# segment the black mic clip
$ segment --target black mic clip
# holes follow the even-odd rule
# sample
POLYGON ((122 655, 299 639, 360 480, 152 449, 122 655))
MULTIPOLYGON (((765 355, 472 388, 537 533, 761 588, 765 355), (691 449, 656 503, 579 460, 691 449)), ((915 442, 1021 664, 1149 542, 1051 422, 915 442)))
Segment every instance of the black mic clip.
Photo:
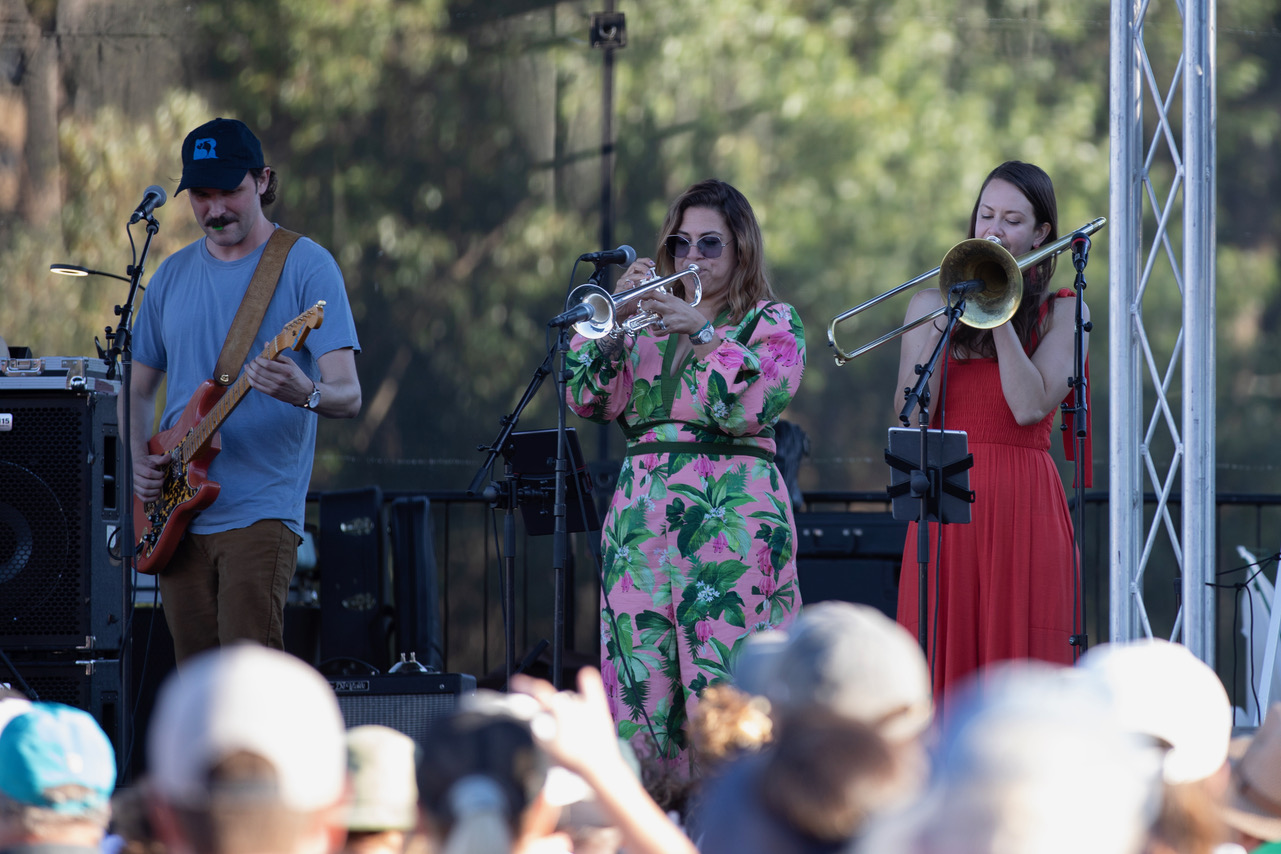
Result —
POLYGON ((981 279, 972 279, 957 282, 952 285, 949 290, 952 295, 957 297, 964 298, 978 292, 983 291, 986 287, 986 282, 981 279))

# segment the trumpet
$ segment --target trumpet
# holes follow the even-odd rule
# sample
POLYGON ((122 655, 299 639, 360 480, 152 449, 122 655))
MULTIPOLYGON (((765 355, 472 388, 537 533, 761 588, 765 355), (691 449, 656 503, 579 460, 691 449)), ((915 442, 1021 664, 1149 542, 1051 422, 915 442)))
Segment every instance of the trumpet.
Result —
POLYGON ((585 304, 593 309, 593 316, 574 324, 574 330, 587 339, 597 339, 609 335, 616 337, 626 334, 634 334, 651 325, 661 325, 662 319, 658 313, 650 311, 640 311, 618 324, 616 319, 617 313, 624 305, 652 292, 666 292, 667 286, 687 276, 692 276, 694 284, 694 293, 690 306, 697 306, 701 300, 701 285, 696 264, 690 264, 686 269, 662 278, 656 278, 651 273, 651 278, 642 284, 618 294, 612 294, 600 286, 590 283, 579 286, 570 293, 566 303, 567 307, 585 304))
POLYGON ((968 297, 968 309, 959 322, 974 328, 994 328, 1009 320, 1016 312, 1022 297, 1022 272, 1067 250, 1075 236, 1093 234, 1106 224, 1106 218, 1100 216, 1066 236, 1015 259, 1007 249, 994 239, 971 238, 954 245, 945 256, 940 266, 849 309, 833 318, 827 328, 828 345, 835 351, 835 362, 839 366, 947 312, 947 306, 942 306, 907 323, 858 348, 846 351, 837 344, 835 332, 838 324, 934 277, 939 277, 938 288, 947 303, 952 285, 962 281, 980 280, 985 284, 982 290, 968 297))

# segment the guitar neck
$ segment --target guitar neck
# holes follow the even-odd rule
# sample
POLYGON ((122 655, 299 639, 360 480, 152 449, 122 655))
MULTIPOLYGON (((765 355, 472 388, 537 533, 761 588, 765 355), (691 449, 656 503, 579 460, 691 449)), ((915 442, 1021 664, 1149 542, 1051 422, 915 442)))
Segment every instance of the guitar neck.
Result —
MULTIPOLYGON (((175 450, 181 457, 183 463, 188 463, 205 449, 224 421, 239 404, 251 387, 246 373, 242 371, 236 381, 232 384, 214 406, 186 436, 175 450)), ((262 355, 271 360, 276 359, 289 345, 288 329, 273 339, 264 347, 262 355)))
POLYGON ((205 449, 222 424, 251 387, 244 372, 228 389, 201 421, 193 427, 176 449, 185 465, 205 449))

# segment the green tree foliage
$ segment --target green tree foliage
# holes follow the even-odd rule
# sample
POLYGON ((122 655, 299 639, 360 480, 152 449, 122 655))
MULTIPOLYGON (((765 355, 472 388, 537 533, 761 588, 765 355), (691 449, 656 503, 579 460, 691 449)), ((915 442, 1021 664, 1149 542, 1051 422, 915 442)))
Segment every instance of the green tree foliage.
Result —
MULTIPOLYGON (((587 44, 590 3, 462 0, 225 0, 194 5, 191 63, 207 70, 203 99, 181 91, 153 107, 150 123, 127 123, 112 106, 63 124, 61 160, 66 188, 59 254, 116 271, 128 262, 115 223, 140 174, 177 177, 177 146, 185 130, 211 115, 237 115, 257 128, 284 186, 273 217, 314 236, 333 251, 346 273, 365 350, 359 361, 367 403, 357 424, 324 424, 316 483, 328 487, 377 482, 389 488, 456 488, 466 484, 482 458, 473 448, 495 433, 547 352, 543 321, 562 307, 574 256, 599 244, 603 53, 587 44)), ((1038 162, 1056 178, 1063 231, 1108 212, 1108 2, 908 0, 709 0, 701 4, 626 3, 628 45, 614 54, 614 238, 652 255, 667 201, 692 181, 714 174, 743 188, 762 219, 772 277, 781 295, 798 306, 810 334, 810 371, 787 415, 810 434, 814 455, 801 480, 810 489, 880 489, 886 477, 879 455, 893 414, 896 343, 837 369, 824 340, 834 314, 933 267, 963 233, 978 185, 989 168, 1010 157, 1038 162)), ((1280 311, 1275 259, 1277 17, 1278 0, 1242 0, 1219 9, 1220 436, 1224 463, 1245 463, 1260 451, 1281 390, 1265 346, 1280 311)), ((11 227, 4 247, 10 322, 44 352, 85 352, 118 297, 109 285, 52 284, 43 271, 54 258, 47 237, 11 227)), ((1107 232, 1097 238, 1090 269, 1096 430, 1106 430, 1107 232)), ((1180 51, 1181 24, 1174 4, 1154 4, 1147 25, 1153 64, 1167 86, 1180 51)), ((1160 347, 1173 348, 1178 291, 1165 275, 1165 292, 1147 296, 1144 311, 1160 347)), ((865 342, 903 321, 904 298, 837 330, 845 346, 865 342)), ((162 213, 163 227, 149 266, 195 232, 176 199, 162 213)), ((555 423, 550 383, 522 418, 522 428, 555 423)), ((1061 264, 1057 284, 1071 285, 1070 269, 1061 264)), ((1097 482, 1107 479, 1101 440, 1097 482)))

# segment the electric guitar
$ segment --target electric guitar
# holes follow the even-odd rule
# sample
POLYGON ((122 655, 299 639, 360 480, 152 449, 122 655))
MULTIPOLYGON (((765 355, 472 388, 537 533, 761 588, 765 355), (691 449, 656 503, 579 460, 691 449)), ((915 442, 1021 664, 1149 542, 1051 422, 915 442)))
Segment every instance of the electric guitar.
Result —
MULTIPOLYGON (((167 565, 193 516, 214 502, 220 491, 220 484, 208 479, 208 467, 221 448, 219 428, 252 387, 243 371, 233 384, 224 387, 211 380, 204 381, 192 396, 176 424, 152 437, 147 445, 149 454, 168 454, 169 460, 160 496, 152 502, 134 498, 134 532, 136 540, 136 570, 145 574, 157 574, 167 565)), ((274 360, 286 350, 301 348, 311 330, 320 327, 323 321, 325 303, 323 299, 292 321, 263 348, 262 356, 274 360)))

